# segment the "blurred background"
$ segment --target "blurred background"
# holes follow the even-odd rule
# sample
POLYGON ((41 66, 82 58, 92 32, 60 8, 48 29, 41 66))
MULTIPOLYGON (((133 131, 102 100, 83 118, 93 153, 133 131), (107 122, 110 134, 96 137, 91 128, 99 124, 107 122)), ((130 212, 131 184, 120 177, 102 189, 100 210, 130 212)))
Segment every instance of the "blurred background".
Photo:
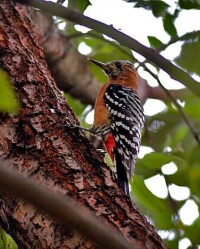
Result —
MULTIPOLYGON (((140 77, 139 82, 139 95, 144 105, 146 122, 143 132, 142 144, 131 189, 133 201, 137 204, 140 210, 155 227, 170 249, 200 248, 200 220, 199 213, 200 201, 200 140, 199 136, 200 126, 200 85, 194 88, 192 84, 186 86, 174 80, 156 64, 149 61, 142 55, 135 52, 104 35, 88 28, 57 18, 45 17, 38 14, 35 18, 35 26, 41 36, 41 41, 48 64, 56 81, 79 120, 82 126, 89 127, 93 122, 93 106, 98 91, 102 84, 106 82, 106 77, 100 69, 86 60, 86 56, 106 63, 113 60, 129 60, 134 64, 140 77), (56 56, 63 50, 63 60, 55 66, 56 56)), ((70 0, 62 1, 58 3, 76 9, 85 15, 109 25, 132 37, 149 48, 155 49, 167 59, 191 75, 196 81, 200 81, 200 0, 168 0, 164 1, 156 0, 70 0)), ((92 136, 92 141, 97 148, 102 148, 101 141, 92 136)), ((107 163, 111 166, 110 159, 106 157, 107 163)), ((3 231, 1 237, 5 235, 3 231)))

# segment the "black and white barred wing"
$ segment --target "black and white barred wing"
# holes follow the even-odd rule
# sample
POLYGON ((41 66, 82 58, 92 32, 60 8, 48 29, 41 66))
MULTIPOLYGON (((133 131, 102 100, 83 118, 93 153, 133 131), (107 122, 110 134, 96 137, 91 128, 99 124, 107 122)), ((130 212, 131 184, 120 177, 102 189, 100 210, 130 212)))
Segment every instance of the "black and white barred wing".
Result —
POLYGON ((129 180, 132 176, 136 160, 138 156, 141 140, 141 133, 144 123, 144 119, 143 108, 139 98, 137 92, 128 87, 114 84, 111 84, 107 89, 105 93, 104 98, 105 104, 109 112, 112 121, 111 124, 111 129, 114 136, 115 142, 117 147, 116 149, 120 157, 122 164, 126 169, 126 173, 129 180))

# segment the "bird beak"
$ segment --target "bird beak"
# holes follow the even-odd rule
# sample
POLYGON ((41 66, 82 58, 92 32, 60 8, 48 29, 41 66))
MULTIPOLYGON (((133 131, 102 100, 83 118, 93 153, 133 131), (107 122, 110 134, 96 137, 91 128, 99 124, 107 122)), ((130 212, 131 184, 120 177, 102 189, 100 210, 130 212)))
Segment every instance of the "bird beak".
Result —
POLYGON ((105 71, 106 70, 108 70, 108 68, 107 64, 103 63, 93 59, 89 58, 87 58, 88 60, 95 64, 99 67, 105 71))

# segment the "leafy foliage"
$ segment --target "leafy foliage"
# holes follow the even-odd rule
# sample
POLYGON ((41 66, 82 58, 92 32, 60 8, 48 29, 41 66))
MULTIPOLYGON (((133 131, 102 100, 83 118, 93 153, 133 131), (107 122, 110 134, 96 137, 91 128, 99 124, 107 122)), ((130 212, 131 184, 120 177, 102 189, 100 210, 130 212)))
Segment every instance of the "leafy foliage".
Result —
POLYGON ((200 75, 199 61, 200 55, 200 39, 199 37, 194 40, 189 41, 183 44, 182 47, 180 55, 177 57, 175 61, 182 67, 186 69, 188 72, 193 73, 200 75))
POLYGON ((174 226, 173 223, 172 217, 173 215, 173 211, 172 207, 169 207, 168 202, 168 200, 161 199, 155 196, 146 186, 143 178, 137 175, 135 175, 131 183, 132 190, 133 196, 138 205, 142 208, 145 213, 147 207, 148 211, 148 215, 151 215, 155 224, 158 229, 169 229, 174 226), (164 213, 165 215, 162 214, 164 213))
POLYGON ((166 11, 169 6, 166 2, 160 0, 154 1, 156 0, 127 0, 127 2, 133 2, 135 3, 134 7, 141 8, 143 8, 147 10, 151 10, 155 17, 158 17, 164 15, 162 14, 166 12, 166 11))
POLYGON ((75 1, 77 5, 77 8, 82 12, 90 5, 90 1, 88 0, 77 0, 79 1, 75 1))
POLYGON ((149 36, 147 37, 151 47, 155 49, 158 49, 158 51, 161 46, 162 48, 163 43, 157 38, 153 36, 149 36))
POLYGON ((165 30, 169 35, 173 37, 176 36, 177 36, 177 32, 176 28, 174 24, 174 21, 176 17, 175 15, 172 15, 168 13, 167 12, 164 16, 163 21, 163 25, 165 30))
POLYGON ((75 0, 69 0, 68 3, 69 6, 79 10, 80 12, 84 12, 86 8, 90 5, 90 1, 88 0, 79 0, 73 1, 75 0))
POLYGON ((179 6, 184 9, 200 9, 200 4, 198 0, 194 0, 190 1, 186 0, 179 0, 179 6))
POLYGON ((18 247, 17 245, 11 237, 7 234, 6 234, 4 230, 0 228, 0 248, 5 249, 17 249, 18 247))
MULTIPOLYGON (((137 0, 123 0, 127 2, 131 2, 135 3, 134 7, 142 7, 147 9, 148 10, 152 10, 152 7, 150 6, 155 6, 155 8, 160 9, 166 10, 169 5, 165 2, 169 2, 168 1, 156 0, 141 0, 143 1, 137 0)), ((200 8, 200 4, 198 0, 179 0, 177 6, 181 8, 182 9, 198 9, 200 8)))

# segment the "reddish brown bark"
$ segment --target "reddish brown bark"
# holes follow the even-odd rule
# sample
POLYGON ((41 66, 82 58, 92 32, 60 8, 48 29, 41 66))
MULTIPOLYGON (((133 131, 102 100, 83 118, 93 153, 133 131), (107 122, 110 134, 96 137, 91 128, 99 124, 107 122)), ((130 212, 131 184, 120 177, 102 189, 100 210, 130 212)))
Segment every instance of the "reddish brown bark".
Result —
MULTIPOLYGON (((16 116, 0 113, 0 152, 2 157, 14 165, 19 174, 30 177, 36 182, 45 184, 55 192, 63 196, 67 195, 72 197, 86 208, 92 211, 107 225, 119 231, 132 242, 147 248, 166 248, 154 229, 131 202, 123 193, 111 176, 110 171, 90 142, 81 131, 61 126, 67 122, 76 122, 75 116, 58 89, 48 70, 44 57, 28 15, 28 9, 6 0, 0 2, 0 66, 8 72, 18 95, 22 108, 20 115, 16 116)), ((11 234, 21 248, 97 248, 88 241, 81 235, 72 230, 64 230, 48 217, 36 211, 28 204, 11 197, 0 197, 0 224, 7 232, 11 234)))

